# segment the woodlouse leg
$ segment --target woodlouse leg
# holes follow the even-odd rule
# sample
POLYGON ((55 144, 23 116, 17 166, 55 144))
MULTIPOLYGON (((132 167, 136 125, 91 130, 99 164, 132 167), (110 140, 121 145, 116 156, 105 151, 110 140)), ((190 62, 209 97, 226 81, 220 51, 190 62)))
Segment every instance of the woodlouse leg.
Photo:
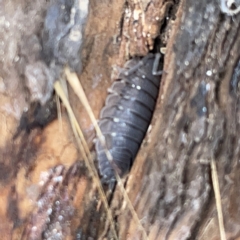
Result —
POLYGON ((155 57, 155 59, 153 65, 152 74, 156 76, 157 75, 161 75, 163 71, 159 70, 161 71, 157 71, 159 66, 159 62, 161 55, 160 53, 157 53, 155 57))
POLYGON ((153 57, 155 55, 153 54, 148 54, 148 55, 144 57, 144 58, 140 60, 138 64, 137 64, 129 70, 124 73, 125 76, 128 76, 136 71, 139 67, 143 66, 148 59, 153 57))

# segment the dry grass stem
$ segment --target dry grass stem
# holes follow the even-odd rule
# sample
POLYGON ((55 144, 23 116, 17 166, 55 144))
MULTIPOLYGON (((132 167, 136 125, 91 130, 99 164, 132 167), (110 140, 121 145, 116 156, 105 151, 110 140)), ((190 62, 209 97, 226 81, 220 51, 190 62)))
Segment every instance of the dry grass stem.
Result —
POLYGON ((220 191, 218 177, 217 173, 216 164, 213 158, 211 160, 211 171, 213 186, 216 203, 217 211, 218 215, 219 227, 221 240, 226 240, 226 235, 224 227, 224 223, 223 216, 222 207, 220 191))

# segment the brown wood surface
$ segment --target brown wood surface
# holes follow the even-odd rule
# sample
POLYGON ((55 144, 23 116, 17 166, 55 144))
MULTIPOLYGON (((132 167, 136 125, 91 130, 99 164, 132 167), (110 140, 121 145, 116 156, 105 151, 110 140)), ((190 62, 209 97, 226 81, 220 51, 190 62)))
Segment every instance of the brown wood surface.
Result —
MULTIPOLYGON (((82 53, 83 71, 79 77, 96 117, 104 104, 108 88, 114 79, 113 65, 122 67, 125 60, 141 51, 142 56, 151 49, 153 40, 156 36, 158 40, 157 48, 166 47, 164 58, 164 67, 159 98, 150 129, 135 161, 126 183, 126 190, 149 239, 192 239, 211 240, 220 239, 216 205, 214 196, 210 163, 212 159, 216 162, 223 210, 224 225, 227 239, 240 239, 239 159, 240 155, 239 141, 240 125, 239 93, 240 67, 240 14, 231 16, 221 13, 218 1, 214 0, 197 1, 193 0, 171 1, 156 0, 128 1, 118 0, 112 1, 90 0, 89 13, 84 36, 84 47, 82 53)), ((34 128, 30 133, 23 131, 13 140, 14 135, 17 131, 23 111, 31 105, 32 93, 26 90, 29 86, 26 82, 26 66, 40 61, 41 43, 41 33, 48 2, 42 0, 26 1, 12 1, 2 0, 0 4, 0 180, 0 225, 1 239, 114 239, 100 196, 90 177, 78 149, 64 107, 61 124, 57 119, 44 128, 34 128)), ((119 239, 144 239, 137 222, 133 218, 118 186, 110 200, 110 207, 119 239)), ((70 88, 70 100, 91 149, 94 135, 93 126, 81 104, 70 88)))

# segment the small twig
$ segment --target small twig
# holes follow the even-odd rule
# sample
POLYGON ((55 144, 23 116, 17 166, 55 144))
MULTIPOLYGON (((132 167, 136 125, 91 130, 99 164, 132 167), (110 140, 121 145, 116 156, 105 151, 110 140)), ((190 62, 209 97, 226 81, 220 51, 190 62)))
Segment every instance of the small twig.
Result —
POLYGON ((211 160, 211 172, 214 192, 216 203, 217 210, 218 216, 219 227, 221 240, 226 240, 226 235, 224 227, 224 223, 223 216, 222 207, 220 191, 218 177, 217 173, 216 164, 213 158, 211 160))

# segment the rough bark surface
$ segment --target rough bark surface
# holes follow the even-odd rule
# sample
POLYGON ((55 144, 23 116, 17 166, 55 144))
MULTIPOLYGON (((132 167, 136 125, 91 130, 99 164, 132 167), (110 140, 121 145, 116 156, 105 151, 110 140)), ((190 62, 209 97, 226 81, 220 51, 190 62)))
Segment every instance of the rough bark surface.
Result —
MULTIPOLYGON (((180 2, 155 0, 130 1, 126 3, 122 0, 111 1, 91 0, 89 4, 89 14, 84 35, 84 43, 82 53, 82 72, 79 77, 96 116, 98 116, 107 95, 107 89, 111 84, 114 74, 112 67, 117 64, 121 67, 128 56, 143 55, 152 49, 156 52, 164 46, 164 73, 162 77, 159 98, 150 129, 135 161, 126 183, 126 190, 149 239, 220 239, 216 206, 214 196, 210 163, 212 159, 216 162, 222 202, 224 222, 227 239, 240 239, 239 159, 240 155, 239 141, 240 121, 239 97, 240 63, 240 15, 228 16, 220 11, 218 0, 206 1, 184 0, 180 2)), ((91 179, 76 145, 67 115, 62 107, 63 117, 61 123, 48 112, 55 114, 56 110, 52 108, 52 102, 45 101, 52 93, 49 89, 51 84, 47 66, 41 56, 41 34, 48 4, 44 0, 26 1, 12 1, 2 0, 0 4, 0 136, 0 223, 1 239, 113 239, 113 234, 98 192, 91 179), (51 123, 46 126, 45 121, 51 123)), ((139 227, 132 216, 120 190, 117 186, 109 203, 119 239, 144 239, 139 227)), ((71 103, 91 148, 94 134, 92 123, 71 89, 69 92, 71 103)))

